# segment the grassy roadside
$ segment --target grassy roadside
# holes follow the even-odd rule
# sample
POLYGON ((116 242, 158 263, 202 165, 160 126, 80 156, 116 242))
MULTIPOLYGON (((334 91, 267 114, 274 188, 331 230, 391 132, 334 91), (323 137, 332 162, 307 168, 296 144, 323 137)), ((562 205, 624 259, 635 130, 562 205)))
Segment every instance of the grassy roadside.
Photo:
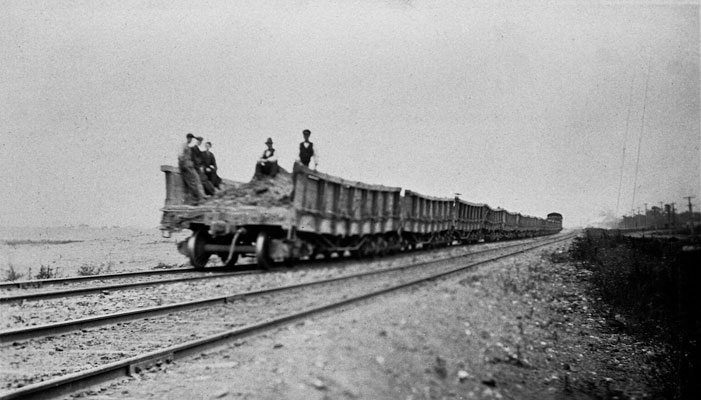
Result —
POLYGON ((701 256, 697 243, 672 239, 630 238, 611 231, 589 229, 573 244, 570 253, 579 268, 588 271, 588 281, 593 294, 601 298, 601 307, 610 313, 612 322, 632 335, 646 341, 651 340, 662 344, 669 350, 655 357, 656 371, 651 377, 653 385, 661 390, 658 395, 664 398, 697 398, 701 393, 701 385, 697 378, 701 373, 701 354, 698 341, 701 336, 701 274, 698 266, 701 256))

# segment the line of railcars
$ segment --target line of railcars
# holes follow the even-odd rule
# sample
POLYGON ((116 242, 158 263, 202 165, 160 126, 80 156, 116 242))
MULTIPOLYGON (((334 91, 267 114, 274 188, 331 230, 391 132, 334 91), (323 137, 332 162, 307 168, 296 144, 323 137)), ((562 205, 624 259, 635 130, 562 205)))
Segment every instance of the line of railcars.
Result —
POLYGON ((161 168, 166 178, 166 198, 161 225, 164 235, 169 237, 172 232, 187 229, 192 230, 192 235, 177 246, 195 268, 204 268, 211 256, 216 254, 226 266, 233 266, 240 256, 255 256, 259 265, 266 269, 275 261, 283 261, 290 265, 299 258, 348 254, 360 257, 382 255, 399 251, 447 246, 457 244, 531 237, 556 233, 562 229, 562 214, 552 213, 545 219, 520 214, 482 204, 468 202, 459 198, 438 198, 399 188, 350 181, 316 171, 295 162, 292 174, 293 191, 289 202, 267 206, 259 205, 227 205, 205 203, 195 206, 185 205, 182 178, 176 168, 167 166, 161 168))

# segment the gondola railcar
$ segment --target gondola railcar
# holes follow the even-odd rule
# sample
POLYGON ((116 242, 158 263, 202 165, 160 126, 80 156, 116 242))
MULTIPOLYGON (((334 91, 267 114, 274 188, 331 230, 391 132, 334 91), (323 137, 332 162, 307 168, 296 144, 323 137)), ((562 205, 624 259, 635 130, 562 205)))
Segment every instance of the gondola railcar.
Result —
POLYGON ((420 247, 424 248, 449 245, 452 241, 453 209, 454 198, 439 198, 420 194, 406 189, 403 197, 402 226, 402 237, 410 249, 420 247))
POLYGON ((485 221, 490 208, 485 204, 471 203, 455 196, 453 215, 453 235, 456 241, 463 243, 475 243, 483 239, 485 221))

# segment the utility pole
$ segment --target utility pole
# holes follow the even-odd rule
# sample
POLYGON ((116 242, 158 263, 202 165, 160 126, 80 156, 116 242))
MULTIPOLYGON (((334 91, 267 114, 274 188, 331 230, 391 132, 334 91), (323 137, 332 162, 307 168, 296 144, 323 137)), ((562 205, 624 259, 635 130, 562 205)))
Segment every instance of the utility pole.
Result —
POLYGON ((648 224, 647 207, 648 203, 644 203, 644 208, 645 212, 644 217, 644 225, 646 229, 648 228, 648 224))
POLYGON ((675 205, 677 204, 673 202, 671 204, 670 202, 671 208, 671 217, 672 227, 676 227, 675 207, 675 205))
POLYGON ((692 206, 691 199, 696 197, 694 196, 687 196, 683 198, 686 198, 688 202, 689 216, 689 220, 691 232, 692 236, 694 233, 694 222, 692 206))
POLYGON ((687 197, 683 197, 688 200, 688 207, 690 215, 692 214, 692 206, 691 199, 696 197, 694 196, 685 196, 687 197))

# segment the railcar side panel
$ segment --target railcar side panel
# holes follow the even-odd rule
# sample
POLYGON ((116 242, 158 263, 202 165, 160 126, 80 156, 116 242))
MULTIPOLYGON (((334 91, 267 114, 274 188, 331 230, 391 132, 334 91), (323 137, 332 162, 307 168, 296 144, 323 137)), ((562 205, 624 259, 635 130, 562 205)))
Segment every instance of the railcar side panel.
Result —
POLYGON ((509 212, 509 211, 504 210, 504 221, 503 230, 507 232, 512 232, 517 230, 518 226, 518 220, 519 214, 509 212))
POLYGON ((485 220, 487 213, 487 207, 483 204, 476 204, 461 200, 456 197, 453 212, 453 221, 454 235, 457 239, 464 240, 478 240, 482 238, 482 231, 484 228, 485 220))
POLYGON ((493 209, 489 207, 485 225, 485 229, 490 233, 494 232, 498 232, 503 230, 504 220, 504 216, 505 210, 501 209, 493 209))
POLYGON ((406 190, 404 195, 403 210, 403 231, 421 234, 431 234, 451 230, 453 219, 452 211, 454 199, 440 198, 431 197, 419 194, 410 190, 406 190))
POLYGON ((178 168, 176 167, 165 165, 161 165, 161 171, 165 173, 166 189, 166 193, 165 206, 181 205, 185 204, 185 193, 183 180, 178 168))
POLYGON ((295 216, 293 224, 298 231, 325 235, 344 236, 384 233, 398 229, 400 217, 399 202, 400 188, 372 185, 349 181, 312 170, 296 163, 293 170, 293 178, 295 187, 293 202, 295 216))

